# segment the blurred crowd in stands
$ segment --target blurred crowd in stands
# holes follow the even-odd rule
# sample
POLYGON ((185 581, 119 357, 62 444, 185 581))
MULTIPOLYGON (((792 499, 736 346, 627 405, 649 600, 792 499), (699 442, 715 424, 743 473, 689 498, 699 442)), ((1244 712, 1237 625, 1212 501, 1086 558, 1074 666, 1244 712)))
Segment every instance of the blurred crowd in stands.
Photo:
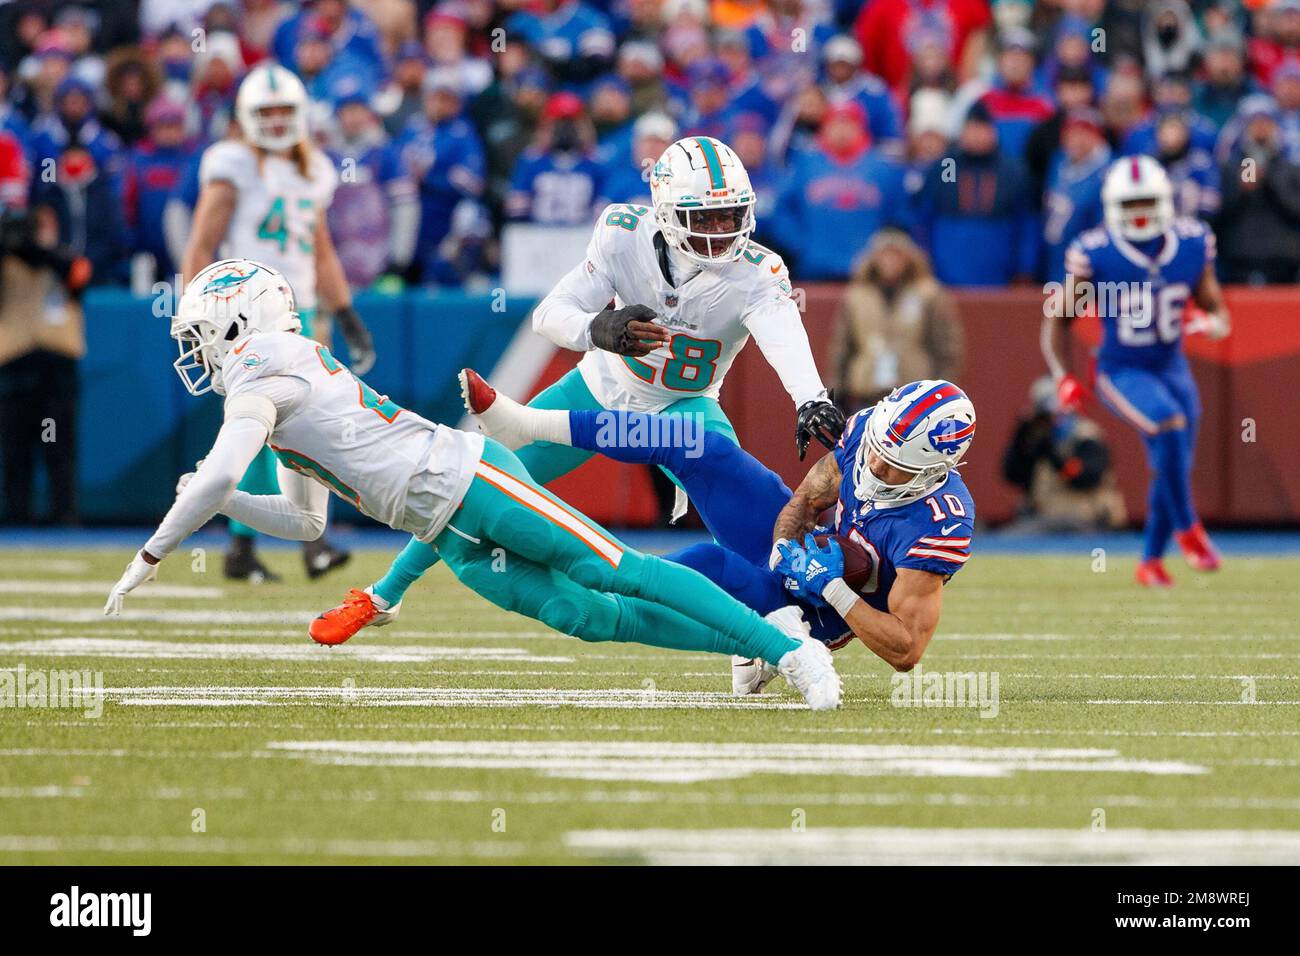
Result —
POLYGON ((301 75, 313 100, 313 135, 339 167, 342 181, 329 220, 349 278, 356 287, 487 286, 499 267, 499 237, 511 222, 582 227, 608 202, 647 203, 649 165, 679 135, 712 135, 730 143, 746 164, 759 196, 757 239, 784 254, 798 280, 843 280, 856 274, 876 232, 889 226, 908 234, 944 286, 994 286, 1059 278, 1069 240, 1101 220, 1100 179, 1110 157, 1141 151, 1160 158, 1174 179, 1179 213, 1211 220, 1218 234, 1222 278, 1253 284, 1296 281, 1300 265, 1300 0, 550 0, 79 0, 11 0, 0 7, 0 204, 44 206, 58 218, 62 240, 92 262, 94 284, 148 282, 173 274, 197 194, 198 156, 227 133, 237 84, 251 65, 272 57, 301 75))

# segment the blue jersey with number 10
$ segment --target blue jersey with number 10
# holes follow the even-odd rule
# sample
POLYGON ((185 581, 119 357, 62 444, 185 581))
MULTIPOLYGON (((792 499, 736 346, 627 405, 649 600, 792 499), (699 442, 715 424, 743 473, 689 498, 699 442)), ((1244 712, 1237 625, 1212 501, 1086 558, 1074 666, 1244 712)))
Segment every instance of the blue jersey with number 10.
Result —
POLYGON ((1178 218, 1155 248, 1140 248, 1102 226, 1083 233, 1071 244, 1066 255, 1066 271, 1080 280, 1093 282, 1096 309, 1102 323, 1103 338, 1098 357, 1101 365, 1121 365, 1162 366, 1180 351, 1184 311, 1206 268, 1215 258, 1215 239, 1212 231, 1198 219, 1178 218))
MULTIPOLYGON (((843 535, 863 546, 876 565, 876 573, 859 593, 872 608, 888 612, 888 596, 900 569, 921 570, 947 577, 957 572, 969 558, 975 515, 975 504, 959 473, 953 469, 944 483, 922 499, 895 506, 860 501, 855 492, 855 464, 872 408, 852 416, 834 453, 842 475, 837 505, 830 525, 817 528, 817 533, 843 535)), ((814 636, 835 648, 852 636, 839 637, 846 626, 831 608, 818 608, 808 615, 814 636)))

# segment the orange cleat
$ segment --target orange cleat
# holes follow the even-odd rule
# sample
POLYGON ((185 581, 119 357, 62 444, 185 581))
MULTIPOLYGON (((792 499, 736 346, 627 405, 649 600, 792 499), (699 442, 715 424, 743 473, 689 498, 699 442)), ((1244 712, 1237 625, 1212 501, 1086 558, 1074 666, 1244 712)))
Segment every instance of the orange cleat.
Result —
POLYGON ((1165 569, 1162 560, 1158 558, 1151 558, 1143 561, 1138 565, 1135 576, 1137 583, 1146 587, 1156 587, 1165 588, 1172 587, 1174 582, 1165 569))
POLYGON ((391 622, 400 610, 400 603, 385 610, 379 609, 374 603, 370 589, 362 590, 354 588, 350 590, 342 604, 323 613, 313 620, 309 627, 309 634, 313 640, 322 645, 335 646, 344 643, 365 626, 383 626, 391 622))
POLYGON ((462 396, 469 411, 476 415, 480 415, 489 409, 497 397, 496 390, 474 370, 467 368, 461 371, 462 396))
POLYGON ((1222 562, 1219 554, 1210 540, 1203 526, 1198 522, 1184 532, 1175 532, 1174 537, 1190 566, 1199 571, 1214 571, 1219 569, 1222 562))

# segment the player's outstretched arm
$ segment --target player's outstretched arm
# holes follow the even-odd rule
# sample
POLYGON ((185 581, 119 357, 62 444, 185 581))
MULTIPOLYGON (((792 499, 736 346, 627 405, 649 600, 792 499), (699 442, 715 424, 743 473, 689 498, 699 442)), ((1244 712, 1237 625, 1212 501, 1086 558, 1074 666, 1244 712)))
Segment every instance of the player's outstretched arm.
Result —
POLYGON ((212 449, 189 481, 181 484, 175 501, 155 533, 135 557, 111 592, 104 609, 107 616, 119 613, 126 594, 155 576, 158 563, 215 515, 233 494, 237 484, 266 441, 269 431, 264 423, 252 418, 240 417, 227 420, 219 432, 212 449))
POLYGON ((856 636, 875 653, 898 671, 909 671, 917 664, 932 638, 941 615, 943 575, 915 569, 901 568, 890 591, 888 613, 877 610, 854 595, 854 603, 846 610, 837 608, 856 636))
POLYGON ((804 540, 804 536, 815 527, 817 519, 821 512, 837 502, 842 475, 834 455, 826 455, 812 467, 790 499, 778 514, 773 531, 773 563, 780 558, 776 543, 804 540))
POLYGON ((828 448, 833 448, 844 431, 845 415, 830 400, 817 369, 799 311, 793 300, 781 294, 767 299, 747 314, 744 321, 768 363, 777 374, 797 408, 796 445, 800 460, 804 460, 809 442, 814 438, 828 448))
POLYGON ((279 465, 278 470, 278 482, 281 492, 277 495, 257 495, 235 490, 220 510, 224 514, 262 533, 283 539, 299 541, 315 541, 323 535, 327 524, 329 490, 324 484, 279 465))

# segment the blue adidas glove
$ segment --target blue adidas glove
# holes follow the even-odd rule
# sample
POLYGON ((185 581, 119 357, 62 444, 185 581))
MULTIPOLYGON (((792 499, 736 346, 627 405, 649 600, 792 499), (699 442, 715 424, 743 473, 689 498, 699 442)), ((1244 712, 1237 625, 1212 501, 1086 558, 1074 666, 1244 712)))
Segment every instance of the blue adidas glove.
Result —
POLYGON ((781 576, 783 586, 795 596, 802 597, 802 581, 807 562, 807 553, 796 543, 785 540, 777 541, 774 547, 775 552, 773 556, 772 569, 781 576))
POLYGON ((831 581, 844 577, 844 557, 839 543, 833 538, 828 538, 825 546, 818 546, 812 534, 808 534, 805 538, 803 549, 806 558, 800 590, 802 597, 824 607, 826 603, 822 598, 822 592, 831 581))

